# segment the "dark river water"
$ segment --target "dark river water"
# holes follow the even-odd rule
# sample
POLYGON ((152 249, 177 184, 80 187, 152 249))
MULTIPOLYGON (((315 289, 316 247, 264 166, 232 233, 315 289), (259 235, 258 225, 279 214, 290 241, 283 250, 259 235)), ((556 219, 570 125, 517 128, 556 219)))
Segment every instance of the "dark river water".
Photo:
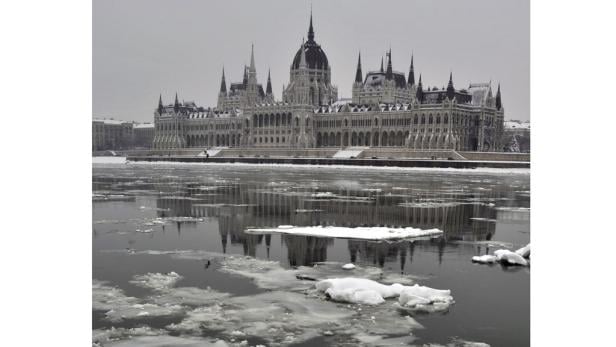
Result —
MULTIPOLYGON (((493 346, 526 346, 530 344, 530 267, 509 267, 471 263, 471 256, 491 253, 498 248, 516 249, 530 243, 530 176, 528 171, 397 170, 393 169, 284 167, 237 165, 205 165, 95 164, 93 170, 93 280, 121 290, 125 296, 147 301, 156 291, 135 284, 135 275, 176 272, 181 276, 175 287, 207 288, 229 295, 220 301, 272 293, 250 277, 219 271, 222 266, 216 255, 240 255, 278 262, 282 270, 318 264, 343 264, 351 262, 361 267, 408 279, 432 288, 449 289, 456 302, 446 312, 411 315, 424 328, 412 330, 415 345, 431 343, 447 345, 456 339, 483 342, 493 346), (382 226, 394 227, 437 228, 444 232, 442 237, 384 242, 275 234, 254 235, 243 232, 250 227, 276 227, 280 225, 365 227, 382 226), (205 254, 201 257, 177 257, 184 254, 205 254)), ((217 339, 231 344, 245 340, 245 345, 358 345, 350 333, 320 334, 283 342, 263 334, 259 336, 230 331, 222 323, 213 328, 203 323, 193 332, 168 328, 185 320, 188 309, 178 309, 174 313, 110 320, 101 308, 93 308, 93 335, 109 333, 110 329, 146 327, 157 333, 158 339, 130 340, 133 330, 118 338, 117 345, 162 345, 160 335, 175 338, 188 336, 192 341, 217 339)), ((402 321, 407 313, 388 308, 397 300, 390 299, 370 317, 378 321, 381 316, 402 321)), ((353 305, 340 305, 317 297, 314 304, 345 309, 353 305)), ((384 338, 395 338, 400 333, 383 331, 384 338)), ((355 319, 361 316, 361 308, 354 307, 355 319)), ((238 327, 245 323, 236 317, 238 327)), ((302 335, 298 327, 293 336, 302 335)))

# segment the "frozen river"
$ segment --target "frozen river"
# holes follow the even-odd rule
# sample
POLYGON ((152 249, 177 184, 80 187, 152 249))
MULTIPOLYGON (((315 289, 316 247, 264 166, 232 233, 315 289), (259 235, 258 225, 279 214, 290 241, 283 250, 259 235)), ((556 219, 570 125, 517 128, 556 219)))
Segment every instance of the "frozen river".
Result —
POLYGON ((530 242, 530 176, 528 171, 474 171, 399 169, 285 167, 236 165, 93 164, 93 340, 100 346, 272 346, 439 345, 472 346, 469 340, 496 346, 521 346, 530 345, 530 267, 509 267, 471 263, 472 256, 489 254, 498 249, 516 250, 530 242), (450 290, 455 303, 446 308, 429 312, 404 309, 395 297, 375 306, 328 300, 325 294, 315 289, 315 280, 345 277, 367 278, 386 284, 418 285, 450 290), (414 239, 379 241, 277 233, 278 226, 297 227, 334 226, 368 233, 385 228, 439 229, 443 234, 414 239), (353 270, 341 269, 347 263, 356 264, 353 270), (250 232, 264 228, 271 232, 250 232))

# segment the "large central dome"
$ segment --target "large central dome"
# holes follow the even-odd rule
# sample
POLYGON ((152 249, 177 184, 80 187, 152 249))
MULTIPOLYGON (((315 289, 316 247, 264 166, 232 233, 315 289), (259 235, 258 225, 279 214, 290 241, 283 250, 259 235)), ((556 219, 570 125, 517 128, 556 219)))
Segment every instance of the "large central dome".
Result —
MULTIPOLYGON (((314 32, 312 22, 312 16, 311 14, 310 24, 308 34, 308 41, 304 43, 303 47, 306 57, 306 61, 309 69, 318 69, 327 70, 329 65, 327 57, 325 53, 320 46, 314 40, 314 32)), ((295 55, 291 68, 294 69, 298 69, 300 64, 301 56, 301 47, 295 55)))

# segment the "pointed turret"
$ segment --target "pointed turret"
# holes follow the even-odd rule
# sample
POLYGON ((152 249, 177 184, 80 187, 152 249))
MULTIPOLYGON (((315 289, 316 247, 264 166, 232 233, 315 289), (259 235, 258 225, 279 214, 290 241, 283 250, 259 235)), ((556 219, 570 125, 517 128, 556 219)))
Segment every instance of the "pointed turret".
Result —
POLYGON ((162 95, 161 93, 159 97, 158 110, 159 114, 162 114, 164 110, 164 108, 162 100, 162 95))
POLYGON ((268 76, 266 89, 266 93, 267 95, 271 95, 272 93, 272 89, 270 73, 269 68, 268 70, 268 76))
POLYGON ((174 110, 177 114, 178 110, 179 112, 180 106, 177 93, 176 91, 175 98, 174 106, 174 110))
POLYGON ((256 72, 255 62, 254 57, 254 44, 252 44, 251 47, 250 67, 249 70, 251 72, 256 72))
POLYGON ((413 56, 412 54, 411 62, 408 79, 408 85, 411 86, 415 85, 414 69, 413 60, 413 56))
POLYGON ((222 93, 226 94, 227 92, 226 82, 225 77, 224 67, 223 66, 222 72, 221 85, 220 89, 220 93, 222 93))
POLYGON ((496 96, 495 105, 497 110, 501 110, 502 106, 501 93, 500 88, 500 84, 499 82, 496 96))
POLYGON ((382 58, 381 62, 380 71, 381 73, 384 72, 383 57, 382 58))
POLYGON ((308 33, 308 40, 309 42, 313 42, 314 40, 314 32, 313 27, 312 14, 312 10, 311 8, 310 21, 308 33))
POLYGON ((455 94, 455 90, 453 84, 452 78, 452 74, 450 71, 450 76, 446 91, 447 98, 451 100, 453 99, 455 94))
POLYGON ((391 56, 391 47, 389 51, 387 54, 388 58, 388 62, 386 75, 386 79, 388 80, 392 80, 393 78, 393 72, 391 56))
POLYGON ((361 53, 359 53, 358 57, 358 61, 356 73, 355 82, 360 83, 362 83, 363 80, 361 66, 361 53))
POLYGON ((244 67, 243 80, 243 84, 245 87, 248 83, 248 68, 245 64, 244 67))
POLYGON ((423 100, 423 92, 422 81, 422 77, 420 73, 418 84, 417 86, 416 97, 420 104, 423 100))

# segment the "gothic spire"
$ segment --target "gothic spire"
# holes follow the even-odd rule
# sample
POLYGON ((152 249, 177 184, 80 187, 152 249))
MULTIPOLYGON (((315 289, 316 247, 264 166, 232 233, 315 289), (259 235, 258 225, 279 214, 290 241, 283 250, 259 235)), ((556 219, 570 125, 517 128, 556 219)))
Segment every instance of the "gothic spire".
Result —
POLYGON ((243 85, 247 85, 248 83, 248 73, 247 75, 248 68, 245 64, 244 66, 243 81, 243 85))
POLYGON ((386 75, 386 79, 389 80, 393 79, 393 73, 391 57, 391 47, 389 51, 387 54, 388 58, 388 62, 386 75))
POLYGON ((384 72, 383 58, 382 56, 380 71, 381 73, 384 72))
POLYGON ((418 98, 419 103, 421 103, 423 99, 423 92, 422 81, 422 77, 420 73, 417 89, 416 94, 417 100, 418 98))
POLYGON ((502 107, 501 93, 500 88, 500 84, 499 82, 498 86, 495 103, 496 105, 497 110, 500 110, 502 107))
POLYGON ((268 77, 267 82, 266 93, 267 95, 271 95, 272 94, 272 90, 271 81, 270 72, 268 68, 268 77))
POLYGON ((453 85, 452 76, 452 72, 450 72, 449 82, 448 83, 446 91, 447 98, 451 100, 453 99, 455 94, 455 90, 453 85))
POLYGON ((256 72, 256 70, 254 58, 254 44, 252 44, 251 47, 251 53, 250 72, 256 72))
POLYGON ((162 114, 164 110, 164 108, 162 100, 162 94, 160 94, 159 97, 158 110, 159 114, 162 114))
POLYGON ((412 54, 411 62, 408 79, 408 84, 411 86, 415 85, 414 69, 413 60, 413 56, 412 54))
POLYGON ((312 13, 312 8, 311 10, 310 19, 310 23, 308 33, 308 41, 310 42, 314 41, 314 32, 313 28, 312 13))
POLYGON ((225 77, 224 67, 223 65, 222 74, 221 84, 220 91, 221 93, 225 93, 226 95, 227 91, 225 77))
POLYGON ((178 112, 180 107, 180 104, 179 104, 177 92, 176 92, 175 96, 174 109, 175 112, 178 112))
POLYGON ((355 82, 360 83, 362 82, 363 78, 362 79, 361 61, 361 53, 359 53, 358 58, 357 69, 356 73, 355 82))

